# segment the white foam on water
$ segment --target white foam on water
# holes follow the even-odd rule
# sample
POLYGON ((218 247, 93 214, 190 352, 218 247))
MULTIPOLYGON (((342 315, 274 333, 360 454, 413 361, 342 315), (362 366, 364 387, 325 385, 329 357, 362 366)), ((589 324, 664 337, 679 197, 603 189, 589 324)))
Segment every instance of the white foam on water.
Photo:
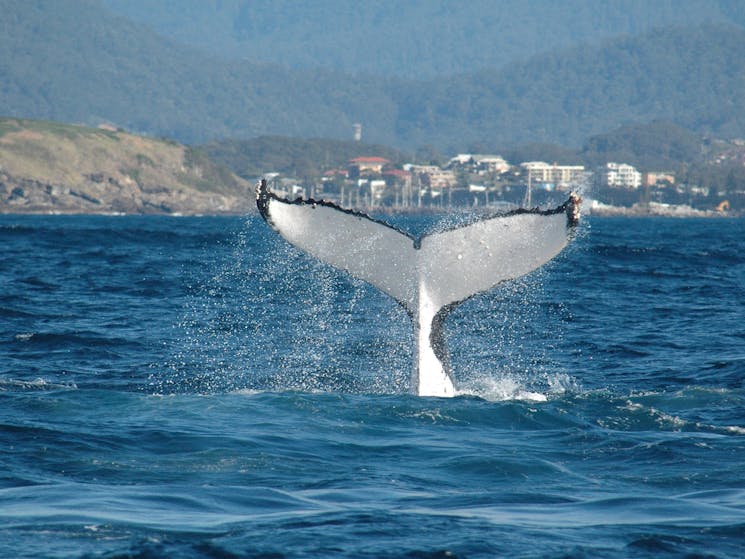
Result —
POLYGON ((0 378, 0 391, 13 390, 33 390, 37 391, 52 390, 78 390, 76 383, 63 383, 50 381, 43 378, 38 378, 34 380, 24 380, 9 378, 0 378))
POLYGON ((568 374, 560 373, 545 374, 545 373, 490 371, 472 375, 471 379, 460 384, 456 383, 456 395, 473 396, 479 397, 489 401, 510 401, 545 402, 552 398, 560 397, 565 394, 572 394, 581 392, 581 388, 575 379, 568 374))
POLYGON ((457 388, 456 395, 460 395, 477 396, 489 401, 499 401, 518 400, 534 402, 544 402, 548 400, 546 395, 526 388, 525 384, 515 377, 507 376, 496 378, 484 377, 457 388))

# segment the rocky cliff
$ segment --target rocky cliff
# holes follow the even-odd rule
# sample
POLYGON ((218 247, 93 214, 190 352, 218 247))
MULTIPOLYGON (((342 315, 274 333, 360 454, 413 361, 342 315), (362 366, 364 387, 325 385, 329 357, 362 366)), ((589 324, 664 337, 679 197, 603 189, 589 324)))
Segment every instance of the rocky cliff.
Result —
POLYGON ((242 213, 254 209, 252 185, 226 169, 213 163, 203 152, 169 141, 138 136, 108 127, 92 128, 42 121, 2 118, 0 122, 0 213, 73 213, 210 214, 242 213))

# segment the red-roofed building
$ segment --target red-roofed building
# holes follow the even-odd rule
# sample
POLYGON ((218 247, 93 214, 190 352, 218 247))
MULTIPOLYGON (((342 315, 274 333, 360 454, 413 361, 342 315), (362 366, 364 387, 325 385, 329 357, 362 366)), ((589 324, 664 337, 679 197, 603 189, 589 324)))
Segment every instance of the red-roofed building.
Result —
POLYGON ((349 174, 348 169, 329 169, 323 173, 323 178, 327 180, 335 178, 340 177, 344 179, 348 178, 349 174))
POLYGON ((354 175, 356 171, 357 176, 366 172, 375 173, 381 173, 384 167, 390 164, 390 161, 381 157, 376 157, 359 157, 349 160, 350 168, 350 175, 354 175))
POLYGON ((408 171, 403 170, 399 169, 389 169, 382 172, 382 174, 388 184, 391 185, 398 183, 405 186, 410 186, 412 178, 412 174, 408 171))

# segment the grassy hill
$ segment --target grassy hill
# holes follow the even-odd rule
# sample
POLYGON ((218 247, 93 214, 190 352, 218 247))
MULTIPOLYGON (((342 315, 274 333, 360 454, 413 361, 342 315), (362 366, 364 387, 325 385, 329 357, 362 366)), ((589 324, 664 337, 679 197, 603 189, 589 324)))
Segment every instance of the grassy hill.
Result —
POLYGON ((244 212, 253 208, 252 186, 226 169, 213 163, 203 152, 169 141, 143 137, 112 129, 82 127, 52 122, 2 118, 0 122, 0 213, 149 213, 212 214, 244 212))

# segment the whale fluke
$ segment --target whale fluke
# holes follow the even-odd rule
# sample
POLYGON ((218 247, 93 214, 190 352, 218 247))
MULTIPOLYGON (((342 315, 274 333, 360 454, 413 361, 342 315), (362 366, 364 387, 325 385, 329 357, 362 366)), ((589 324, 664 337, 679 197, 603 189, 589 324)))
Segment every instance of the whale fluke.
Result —
POLYGON ((333 203, 300 198, 293 201, 278 197, 268 189, 263 179, 257 187, 257 206, 264 220, 289 242, 322 261, 343 270, 383 291, 405 308, 413 322, 417 347, 412 375, 412 390, 420 396, 454 396, 455 390, 449 367, 443 327, 447 313, 461 302, 502 282, 525 275, 551 260, 566 246, 579 219, 580 198, 573 193, 565 203, 551 210, 516 210, 417 238, 362 213, 341 208, 333 203))

